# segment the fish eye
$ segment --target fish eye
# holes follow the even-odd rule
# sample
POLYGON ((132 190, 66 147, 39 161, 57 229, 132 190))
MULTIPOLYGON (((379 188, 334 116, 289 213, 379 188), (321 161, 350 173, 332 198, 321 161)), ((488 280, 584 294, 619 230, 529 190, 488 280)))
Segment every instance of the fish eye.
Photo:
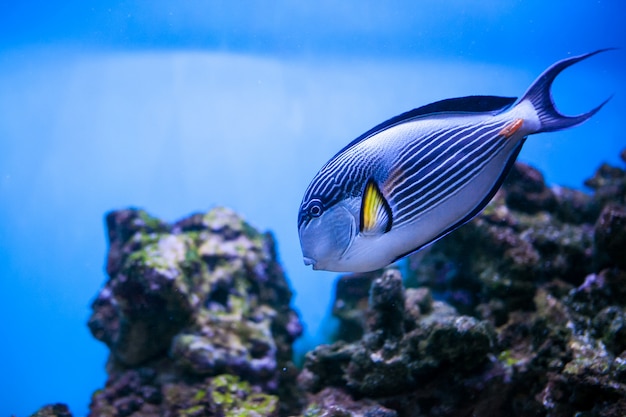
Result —
POLYGON ((308 210, 308 214, 312 217, 318 217, 322 214, 323 210, 322 204, 319 200, 315 200, 310 203, 308 210))

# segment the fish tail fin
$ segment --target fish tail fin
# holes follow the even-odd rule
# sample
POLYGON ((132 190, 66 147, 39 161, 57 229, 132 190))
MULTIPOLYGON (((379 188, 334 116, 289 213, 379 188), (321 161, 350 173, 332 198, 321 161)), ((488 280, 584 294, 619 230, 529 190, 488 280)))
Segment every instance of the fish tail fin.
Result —
POLYGON ((556 131, 579 125, 590 118, 596 113, 609 101, 611 97, 590 111, 586 113, 575 116, 566 116, 562 114, 556 109, 551 92, 551 86, 556 77, 565 69, 574 64, 599 53, 616 48, 606 48, 582 55, 569 58, 560 61, 554 64, 542 73, 531 86, 519 102, 529 101, 536 111, 541 125, 540 129, 533 133, 556 131))

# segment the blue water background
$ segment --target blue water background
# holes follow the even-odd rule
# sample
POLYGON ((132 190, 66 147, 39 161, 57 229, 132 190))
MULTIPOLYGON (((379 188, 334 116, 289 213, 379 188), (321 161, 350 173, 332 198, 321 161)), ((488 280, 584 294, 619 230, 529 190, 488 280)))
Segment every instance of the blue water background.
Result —
MULTIPOLYGON (((137 206, 169 221, 221 204, 233 208, 259 229, 275 231, 280 255, 296 294, 293 303, 300 312, 308 330, 296 347, 300 353, 320 342, 333 325, 327 318, 335 273, 313 272, 302 265, 295 222, 302 193, 317 169, 344 144, 377 123, 406 110, 443 98, 475 94, 519 96, 537 75, 556 60, 605 47, 626 47, 623 1, 465 1, 276 1, 206 2, 202 1, 90 2, 72 0, 63 2, 4 2, 0 7, 0 336, 0 415, 27 416, 46 402, 67 402, 76 416, 86 415, 91 392, 104 385, 107 349, 91 336, 86 326, 91 301, 105 281, 104 264, 107 247, 102 215, 109 210, 137 206)), ((614 99, 588 123, 575 129, 530 137, 519 158, 543 170, 549 182, 579 187, 601 162, 620 163, 616 154, 626 145, 623 116, 626 110, 626 49, 599 55, 564 72, 554 85, 554 94, 560 109, 569 114, 585 112, 613 93, 614 99)))

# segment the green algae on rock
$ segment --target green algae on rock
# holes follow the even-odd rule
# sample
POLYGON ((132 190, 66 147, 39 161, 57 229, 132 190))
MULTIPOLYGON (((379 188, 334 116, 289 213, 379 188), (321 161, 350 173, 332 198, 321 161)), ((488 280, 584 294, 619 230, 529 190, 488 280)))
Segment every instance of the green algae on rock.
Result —
POLYGON ((225 374, 212 379, 210 384, 211 402, 217 406, 222 408, 224 417, 229 417, 248 416, 253 417, 278 416, 278 397, 259 393, 251 393, 250 386, 246 381, 240 382, 236 376, 225 374))
POLYGON ((219 375, 190 383, 181 379, 158 382, 158 376, 147 367, 126 372, 103 390, 95 393, 92 402, 92 415, 105 417, 126 416, 144 417, 169 416, 192 417, 214 416, 235 417, 243 416, 262 417, 278 417, 280 408, 277 396, 264 393, 236 376, 227 374, 219 375))
POLYGON ((257 231, 232 211, 224 208, 216 208, 205 214, 195 214, 172 225, 167 224, 140 210, 122 210, 107 214, 110 244, 107 271, 110 278, 93 303, 93 314, 88 324, 95 337, 107 344, 111 351, 108 366, 109 380, 105 389, 93 395, 91 415, 121 416, 129 413, 165 410, 179 392, 186 392, 186 403, 190 404, 180 415, 210 415, 199 405, 216 404, 208 397, 199 404, 188 401, 188 390, 195 390, 193 396, 214 388, 216 397, 237 387, 236 392, 251 391, 251 401, 259 408, 258 415, 277 415, 283 406, 282 415, 299 403, 294 382, 296 373, 292 362, 292 343, 303 331, 297 315, 290 306, 291 292, 276 255, 273 237, 257 231), (115 388, 118 383, 127 388, 122 390, 115 388), (242 382, 235 383, 233 378, 241 378, 242 382))

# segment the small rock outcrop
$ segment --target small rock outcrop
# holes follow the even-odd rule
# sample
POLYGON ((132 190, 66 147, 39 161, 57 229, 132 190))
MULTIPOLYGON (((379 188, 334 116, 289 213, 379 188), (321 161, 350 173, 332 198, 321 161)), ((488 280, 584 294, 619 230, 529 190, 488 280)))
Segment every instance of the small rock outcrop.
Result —
POLYGON ((106 218, 110 247, 107 264, 108 281, 93 302, 93 312, 88 324, 94 336, 106 344, 111 351, 107 367, 109 378, 105 387, 94 394, 90 408, 92 416, 165 415, 233 415, 236 408, 246 415, 287 415, 290 409, 298 409, 300 400, 295 385, 296 371, 292 363, 292 342, 303 332, 298 316, 290 306, 291 292, 276 255, 273 237, 269 234, 261 234, 228 209, 217 208, 205 214, 195 214, 172 225, 164 223, 141 210, 122 210, 109 213, 106 218))
MULTIPOLYGON (((394 269, 387 269, 380 277, 373 280, 365 319, 366 329, 361 339, 351 343, 340 341, 331 345, 322 345, 306 355, 304 369, 299 378, 300 385, 313 395, 311 402, 315 407, 320 408, 319 393, 331 387, 356 399, 362 398, 377 399, 378 415, 400 416, 420 410, 431 416, 435 408, 423 408, 417 399, 421 396, 432 404, 438 403, 454 409, 466 407, 481 394, 481 390, 494 374, 501 371, 493 361, 492 354, 495 350, 496 334, 491 324, 472 317, 459 315, 454 308, 443 302, 435 301, 428 290, 416 289, 404 289, 400 272, 394 269)), ((356 416, 360 414, 353 413, 345 416, 356 416)))

